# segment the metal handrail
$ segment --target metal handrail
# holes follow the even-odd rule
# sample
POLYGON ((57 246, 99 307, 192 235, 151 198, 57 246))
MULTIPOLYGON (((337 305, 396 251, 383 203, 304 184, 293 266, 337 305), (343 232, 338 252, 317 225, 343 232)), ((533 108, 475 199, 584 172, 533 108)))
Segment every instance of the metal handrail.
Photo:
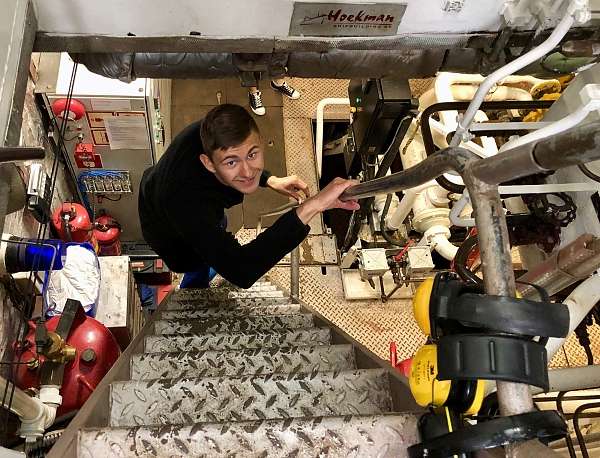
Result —
MULTIPOLYGON (((298 302, 300 298, 299 287, 299 279, 300 271, 299 267, 300 261, 300 255, 299 246, 297 246, 290 252, 290 298, 292 302, 298 302)), ((279 215, 299 206, 299 202, 293 201, 294 202, 289 202, 281 206, 267 212, 262 213, 258 215, 258 221, 256 231, 257 237, 260 233, 262 224, 262 219, 265 217, 279 215)))

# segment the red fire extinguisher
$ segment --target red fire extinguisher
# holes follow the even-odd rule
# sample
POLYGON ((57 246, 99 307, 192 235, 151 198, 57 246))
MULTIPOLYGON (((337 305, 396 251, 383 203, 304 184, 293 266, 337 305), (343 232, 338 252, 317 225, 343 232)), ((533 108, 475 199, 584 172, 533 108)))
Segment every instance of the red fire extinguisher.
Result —
POLYGON ((100 216, 95 220, 93 234, 99 245, 99 254, 102 256, 118 256, 122 254, 120 241, 121 225, 113 217, 108 214, 105 214, 100 216))
MULTIPOLYGON (((70 358, 65 364, 64 375, 60 392, 62 396, 62 403, 57 412, 58 416, 77 410, 82 406, 118 358, 120 354, 120 348, 114 336, 103 324, 93 318, 86 316, 81 309, 75 316, 68 334, 64 339, 64 343, 73 348, 74 358, 70 358)), ((38 388, 40 384, 40 366, 44 364, 46 357, 38 355, 36 348, 36 329, 40 324, 29 321, 29 332, 24 343, 15 347, 15 355, 18 362, 27 364, 19 364, 15 370, 15 377, 16 385, 23 389, 38 388)), ((56 332, 61 315, 52 318, 45 323, 48 332, 56 332)))
POLYGON ((52 223, 54 228, 58 233, 62 240, 70 242, 90 242, 93 236, 92 229, 92 223, 88 213, 84 206, 73 202, 64 202, 61 206, 56 209, 52 217, 52 223))

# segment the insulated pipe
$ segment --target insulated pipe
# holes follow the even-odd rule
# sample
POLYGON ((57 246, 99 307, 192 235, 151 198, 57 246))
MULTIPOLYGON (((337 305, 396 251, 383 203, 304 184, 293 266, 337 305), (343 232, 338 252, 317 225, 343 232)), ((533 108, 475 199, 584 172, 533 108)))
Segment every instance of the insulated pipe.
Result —
POLYGON ((562 302, 569 308, 569 332, 567 338, 549 338, 548 342, 546 346, 548 356, 548 360, 551 360, 569 336, 587 315, 590 311, 600 300, 600 275, 592 275, 575 288, 567 298, 562 302))
MULTIPOLYGON (((485 101, 494 101, 515 100, 528 101, 532 100, 531 94, 526 90, 514 87, 506 86, 498 86, 496 90, 485 97, 485 101)), ((447 101, 471 101, 477 90, 477 86, 472 84, 467 85, 455 85, 451 86, 450 91, 452 99, 447 101)), ((426 107, 438 102, 435 96, 435 89, 430 89, 418 98, 420 106, 426 107)))
POLYGON ((510 75, 528 65, 538 60, 551 51, 559 44, 575 21, 573 15, 576 2, 573 2, 567 14, 563 17, 550 35, 543 43, 499 69, 490 74, 480 85, 475 95, 463 117, 458 124, 458 127, 450 143, 450 146, 456 146, 460 144, 468 130, 479 108, 485 97, 492 87, 502 79, 510 75))
POLYGON ((316 152, 317 180, 321 179, 323 147, 323 131, 324 109, 327 105, 349 105, 350 101, 349 98, 325 98, 320 100, 317 106, 316 111, 316 152))
POLYGON ((12 401, 9 408, 9 401, 8 399, 4 401, 3 407, 13 412, 22 420, 33 420, 44 414, 44 405, 39 400, 28 395, 14 384, 3 377, 0 377, 0 392, 10 392, 14 387, 14 392, 12 397, 12 401))

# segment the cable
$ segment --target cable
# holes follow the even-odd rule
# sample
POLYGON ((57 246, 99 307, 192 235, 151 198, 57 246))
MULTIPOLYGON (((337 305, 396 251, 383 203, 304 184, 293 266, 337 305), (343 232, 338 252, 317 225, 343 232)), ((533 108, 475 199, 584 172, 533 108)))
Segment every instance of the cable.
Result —
MULTIPOLYGON (((104 194, 99 194, 95 196, 98 198, 96 199, 104 199, 113 202, 117 202, 121 200, 122 196, 122 194, 119 195, 118 198, 111 198, 104 194)), ((100 204, 101 202, 99 201, 98 203, 100 204)))

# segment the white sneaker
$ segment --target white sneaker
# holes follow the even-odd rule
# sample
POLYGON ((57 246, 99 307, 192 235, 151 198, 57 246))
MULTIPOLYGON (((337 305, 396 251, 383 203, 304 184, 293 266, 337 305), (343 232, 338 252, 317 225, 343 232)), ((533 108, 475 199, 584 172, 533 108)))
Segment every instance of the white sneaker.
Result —
POLYGON ((266 114, 266 110, 263 104, 261 99, 262 93, 259 91, 255 92, 248 92, 250 106, 253 113, 259 116, 262 116, 266 114))
POLYGON ((282 85, 280 86, 271 81, 271 88, 276 91, 281 93, 291 99, 295 100, 300 98, 301 94, 299 91, 290 86, 284 81, 282 85))

